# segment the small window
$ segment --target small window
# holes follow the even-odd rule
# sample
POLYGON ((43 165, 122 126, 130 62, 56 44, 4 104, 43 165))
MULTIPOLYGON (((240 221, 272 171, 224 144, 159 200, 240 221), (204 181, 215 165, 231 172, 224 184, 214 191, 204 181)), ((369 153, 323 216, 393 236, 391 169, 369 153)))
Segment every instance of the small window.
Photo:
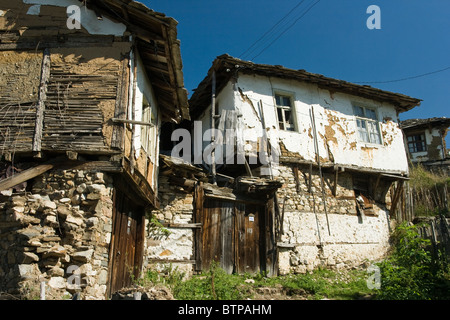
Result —
POLYGON ((142 109, 142 121, 153 124, 153 126, 145 125, 141 125, 141 142, 143 148, 149 155, 153 153, 156 145, 155 142, 155 128, 154 123, 155 125, 155 118, 151 106, 148 102, 146 98, 144 97, 142 109))
POLYGON ((353 108, 356 119, 359 140, 364 142, 377 144, 381 144, 381 138, 379 125, 377 115, 375 110, 373 109, 360 106, 354 106, 353 108))
POLYGON ((416 134, 407 136, 408 148, 410 153, 414 153, 419 152, 426 151, 426 142, 424 133, 420 133, 422 134, 416 134))
POLYGON ((278 125, 279 123, 279 129, 284 130, 291 131, 295 131, 295 128, 293 116, 292 97, 285 95, 275 94, 275 98, 277 113, 278 125))

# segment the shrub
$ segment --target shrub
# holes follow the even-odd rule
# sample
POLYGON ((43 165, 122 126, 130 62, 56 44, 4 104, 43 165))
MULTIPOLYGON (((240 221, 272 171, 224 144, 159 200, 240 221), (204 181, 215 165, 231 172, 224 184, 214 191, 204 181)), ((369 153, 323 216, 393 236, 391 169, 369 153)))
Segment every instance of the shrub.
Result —
POLYGON ((393 240, 394 250, 390 258, 379 264, 381 272, 381 288, 377 295, 377 299, 388 300, 411 300, 418 299, 422 300, 439 299, 450 299, 450 287, 449 268, 447 257, 441 252, 437 257, 433 257, 431 253, 426 249, 430 246, 430 241, 419 236, 416 225, 410 225, 403 223, 397 227, 392 238, 393 240))

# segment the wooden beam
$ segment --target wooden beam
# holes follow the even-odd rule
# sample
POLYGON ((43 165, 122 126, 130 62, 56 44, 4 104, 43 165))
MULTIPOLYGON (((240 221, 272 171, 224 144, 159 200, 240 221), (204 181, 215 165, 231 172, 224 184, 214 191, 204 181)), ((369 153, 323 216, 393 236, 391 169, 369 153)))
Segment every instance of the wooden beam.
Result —
POLYGON ((335 169, 334 183, 332 192, 334 197, 336 197, 337 191, 338 175, 339 171, 339 167, 335 166, 334 171, 335 169))
POLYGON ((202 223, 188 223, 184 224, 174 223, 165 223, 161 224, 165 227, 172 228, 189 228, 193 229, 202 228, 202 223))
POLYGON ((35 167, 31 168, 7 178, 0 181, 0 191, 6 190, 26 181, 38 176, 53 168, 54 168, 55 164, 53 163, 49 163, 45 164, 42 164, 35 167))
POLYGON ((39 91, 38 103, 36 108, 36 112, 35 129, 33 141, 32 150, 35 156, 41 158, 42 139, 43 125, 45 104, 47 88, 47 86, 50 76, 50 52, 48 48, 46 48, 43 53, 39 91))
POLYGON ((149 258, 148 261, 150 263, 166 263, 164 264, 171 263, 181 263, 192 264, 196 264, 196 260, 190 260, 176 259, 172 259, 154 258, 149 258))
POLYGON ((143 121, 131 120, 115 118, 113 118, 110 120, 114 123, 122 124, 125 123, 141 125, 153 127, 154 125, 155 124, 143 121))
POLYGON ((404 182, 405 181, 401 180, 399 182, 398 180, 398 185, 395 191, 391 206, 390 211, 392 215, 395 211, 398 203, 398 201, 403 190, 403 186, 404 182))

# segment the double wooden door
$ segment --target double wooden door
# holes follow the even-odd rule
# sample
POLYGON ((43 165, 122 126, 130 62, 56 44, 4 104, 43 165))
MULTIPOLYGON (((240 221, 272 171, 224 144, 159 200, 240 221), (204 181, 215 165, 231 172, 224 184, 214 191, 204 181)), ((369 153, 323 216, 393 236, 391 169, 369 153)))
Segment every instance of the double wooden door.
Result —
POLYGON ((265 207, 261 205, 224 201, 213 199, 205 199, 203 207, 201 247, 201 264, 203 270, 207 270, 213 261, 216 261, 220 267, 228 273, 256 273, 266 270, 265 262, 266 258, 265 245, 265 207))

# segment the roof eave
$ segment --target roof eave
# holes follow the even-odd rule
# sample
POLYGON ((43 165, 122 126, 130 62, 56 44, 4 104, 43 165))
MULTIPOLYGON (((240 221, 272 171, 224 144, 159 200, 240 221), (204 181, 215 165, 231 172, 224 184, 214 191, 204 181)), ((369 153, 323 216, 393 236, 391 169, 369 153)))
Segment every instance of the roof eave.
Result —
POLYGON ((365 85, 361 85, 326 77, 322 75, 310 73, 303 70, 298 70, 288 69, 281 66, 258 64, 238 59, 225 54, 217 57, 214 61, 206 77, 200 84, 191 97, 190 104, 193 112, 191 116, 195 117, 200 113, 198 109, 207 106, 207 102, 202 96, 209 93, 211 88, 211 76, 212 70, 216 71, 218 90, 225 85, 219 81, 228 81, 235 71, 251 74, 258 74, 264 76, 276 77, 293 79, 301 82, 314 83, 322 88, 333 91, 346 93, 392 104, 396 109, 400 113, 408 111, 419 105, 422 100, 414 98, 401 94, 382 90, 365 85))

